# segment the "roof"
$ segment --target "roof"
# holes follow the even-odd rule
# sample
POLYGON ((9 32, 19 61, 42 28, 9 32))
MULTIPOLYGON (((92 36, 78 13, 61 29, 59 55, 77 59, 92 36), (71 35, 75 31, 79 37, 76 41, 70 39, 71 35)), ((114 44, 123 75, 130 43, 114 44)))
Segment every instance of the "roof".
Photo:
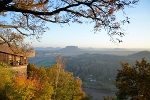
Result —
POLYGON ((16 55, 30 57, 34 57, 35 55, 35 51, 34 50, 28 51, 24 54, 19 54, 18 52, 18 54, 13 52, 10 48, 11 47, 9 47, 5 45, 0 45, 0 52, 11 54, 16 55))
POLYGON ((0 52, 8 53, 11 54, 15 54, 13 52, 8 46, 4 45, 0 45, 0 52))

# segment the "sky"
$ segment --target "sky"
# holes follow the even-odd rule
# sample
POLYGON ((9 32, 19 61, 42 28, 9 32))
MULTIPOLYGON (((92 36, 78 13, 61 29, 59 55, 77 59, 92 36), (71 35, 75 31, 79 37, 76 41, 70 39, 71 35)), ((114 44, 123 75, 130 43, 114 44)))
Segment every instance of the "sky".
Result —
MULTIPOLYGON (((92 30, 93 30, 93 24, 76 24, 74 23, 70 24, 70 27, 67 23, 66 25, 52 24, 49 23, 47 24, 50 29, 43 34, 41 40, 40 38, 40 42, 36 41, 32 41, 32 43, 31 45, 35 47, 57 47, 74 46, 78 46, 79 48, 84 47, 89 48, 87 47, 98 48, 150 48, 150 0, 140 0, 140 2, 132 8, 129 8, 125 9, 125 11, 128 17, 130 17, 130 24, 123 26, 123 28, 127 34, 124 36, 126 37, 120 38, 124 41, 121 43, 113 43, 110 41, 110 37, 108 36, 106 31, 102 30, 102 31, 95 34, 94 33, 92 30)), ((118 20, 123 18, 123 14, 118 12, 117 17, 118 20)))

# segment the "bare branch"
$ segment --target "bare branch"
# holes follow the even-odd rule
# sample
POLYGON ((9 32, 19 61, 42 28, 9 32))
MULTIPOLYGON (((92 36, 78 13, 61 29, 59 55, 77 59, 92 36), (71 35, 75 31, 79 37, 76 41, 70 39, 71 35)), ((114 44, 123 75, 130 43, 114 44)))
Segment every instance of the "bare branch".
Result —
POLYGON ((35 16, 43 20, 54 23, 68 23, 69 21, 70 20, 64 21, 60 21, 47 19, 37 15, 35 16))
POLYGON ((3 28, 22 28, 19 26, 7 25, 1 24, 0 23, 0 27, 3 28))

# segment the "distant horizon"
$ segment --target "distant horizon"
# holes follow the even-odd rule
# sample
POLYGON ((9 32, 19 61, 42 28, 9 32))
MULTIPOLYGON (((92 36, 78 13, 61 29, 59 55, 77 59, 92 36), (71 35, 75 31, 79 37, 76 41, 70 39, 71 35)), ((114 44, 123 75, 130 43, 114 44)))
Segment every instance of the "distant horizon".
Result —
POLYGON ((109 47, 111 48, 107 48, 101 47, 103 48, 98 47, 100 48, 92 47, 81 47, 74 45, 67 45, 63 47, 57 46, 33 46, 33 48, 50 48, 48 47, 55 48, 64 48, 68 46, 75 46, 79 48, 85 48, 89 49, 87 48, 91 49, 89 48, 94 49, 144 49, 148 50, 149 49, 150 51, 150 48, 123 48, 117 47, 119 48, 115 48, 109 47))

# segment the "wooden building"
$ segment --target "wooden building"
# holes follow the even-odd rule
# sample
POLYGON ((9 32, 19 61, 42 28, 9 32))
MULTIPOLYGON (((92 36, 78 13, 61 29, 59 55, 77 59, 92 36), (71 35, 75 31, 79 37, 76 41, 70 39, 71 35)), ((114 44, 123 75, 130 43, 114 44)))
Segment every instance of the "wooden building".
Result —
POLYGON ((0 61, 6 62, 13 66, 26 65, 28 64, 28 57, 33 57, 35 54, 34 50, 31 54, 31 52, 25 55, 19 54, 15 54, 8 46, 4 45, 0 45, 0 61))

